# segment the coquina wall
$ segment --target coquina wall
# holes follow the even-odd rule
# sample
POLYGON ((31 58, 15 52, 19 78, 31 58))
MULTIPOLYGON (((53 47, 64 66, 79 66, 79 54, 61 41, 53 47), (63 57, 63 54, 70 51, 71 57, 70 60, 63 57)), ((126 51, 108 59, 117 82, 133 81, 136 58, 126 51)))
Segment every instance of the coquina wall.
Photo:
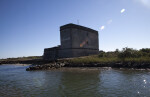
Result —
POLYGON ((85 27, 79 25, 71 24, 66 24, 68 25, 61 26, 60 29, 60 38, 61 46, 57 47, 49 48, 44 50, 44 59, 52 59, 65 58, 76 57, 92 55, 97 54, 99 51, 99 45, 98 40, 99 42, 98 35, 98 31, 85 27))

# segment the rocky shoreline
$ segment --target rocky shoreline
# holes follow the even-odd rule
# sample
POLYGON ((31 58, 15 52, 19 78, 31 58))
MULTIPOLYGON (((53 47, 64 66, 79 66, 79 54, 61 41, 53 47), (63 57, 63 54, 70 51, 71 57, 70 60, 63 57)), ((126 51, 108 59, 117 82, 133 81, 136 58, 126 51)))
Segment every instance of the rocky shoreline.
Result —
POLYGON ((43 70, 56 69, 63 67, 64 67, 64 65, 66 64, 62 63, 53 62, 51 63, 40 65, 31 65, 28 69, 27 67, 26 71, 37 70, 43 70))
POLYGON ((89 64, 85 63, 87 64, 81 63, 76 64, 72 63, 64 63, 58 62, 54 62, 52 63, 40 65, 37 65, 31 66, 25 70, 28 70, 26 71, 35 70, 42 70, 57 69, 63 67, 105 67, 120 68, 128 68, 143 69, 150 69, 150 63, 146 63, 142 62, 144 63, 129 62, 112 63, 87 63, 89 64))
POLYGON ((28 67, 30 68, 25 69, 28 71, 35 70, 42 70, 57 69, 63 67, 105 67, 120 68, 128 68, 143 69, 150 69, 150 62, 129 62, 131 61, 127 62, 113 62, 97 63, 73 63, 66 60, 62 60, 64 59, 60 60, 51 61, 41 60, 26 60, 22 61, 24 60, 20 61, 0 61, 0 65, 3 64, 34 64, 28 67))

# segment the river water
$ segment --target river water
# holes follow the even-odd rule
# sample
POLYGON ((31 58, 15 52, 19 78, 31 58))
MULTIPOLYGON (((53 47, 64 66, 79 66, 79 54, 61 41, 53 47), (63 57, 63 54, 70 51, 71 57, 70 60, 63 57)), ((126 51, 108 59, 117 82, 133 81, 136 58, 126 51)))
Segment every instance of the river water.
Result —
POLYGON ((101 68, 64 68, 57 70, 28 71, 24 70, 29 66, 23 66, 17 65, 13 64, 15 65, 0 65, 0 97, 150 97, 150 71, 148 70, 141 70, 123 69, 101 68))

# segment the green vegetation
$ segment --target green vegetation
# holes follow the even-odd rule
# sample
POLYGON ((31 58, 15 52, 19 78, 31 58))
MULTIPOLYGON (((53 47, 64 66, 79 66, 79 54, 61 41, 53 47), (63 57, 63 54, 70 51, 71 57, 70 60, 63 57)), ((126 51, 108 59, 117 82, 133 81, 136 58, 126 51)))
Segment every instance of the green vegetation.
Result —
POLYGON ((120 52, 117 48, 116 51, 112 52, 108 52, 100 51, 101 52, 97 55, 89 56, 85 57, 81 57, 77 58, 69 59, 69 62, 74 63, 106 63, 121 62, 150 62, 150 49, 147 48, 143 49, 145 48, 138 50, 136 50, 132 48, 126 48, 128 47, 124 48, 123 48, 120 52))
POLYGON ((1 61, 20 61, 31 60, 35 60, 42 59, 42 56, 30 56, 28 57, 23 57, 13 58, 1 59, 0 60, 1 61))
MULTIPOLYGON (((133 48, 129 48, 125 47, 127 48, 123 48, 120 52, 117 48, 116 51, 112 52, 108 52, 100 51, 98 55, 87 56, 83 57, 73 58, 64 59, 60 59, 60 63, 61 61, 65 62, 66 60, 66 62, 78 64, 79 63, 84 64, 89 63, 87 64, 94 63, 112 63, 129 62, 134 62, 139 63, 146 62, 150 63, 150 49, 148 48, 144 48, 139 50, 131 49, 133 48)), ((12 62, 17 61, 15 62, 24 61, 33 61, 31 62, 35 61, 36 63, 36 64, 40 62, 38 61, 45 62, 42 60, 42 56, 32 56, 28 57, 22 57, 14 58, 0 59, 0 62, 5 61, 7 63, 9 63, 9 61, 14 61, 12 62)))
POLYGON ((113 62, 117 62, 119 59, 116 57, 106 58, 108 57, 101 57, 101 58, 97 56, 99 55, 95 55, 93 56, 82 57, 70 59, 68 60, 70 64, 71 63, 100 63, 113 62))

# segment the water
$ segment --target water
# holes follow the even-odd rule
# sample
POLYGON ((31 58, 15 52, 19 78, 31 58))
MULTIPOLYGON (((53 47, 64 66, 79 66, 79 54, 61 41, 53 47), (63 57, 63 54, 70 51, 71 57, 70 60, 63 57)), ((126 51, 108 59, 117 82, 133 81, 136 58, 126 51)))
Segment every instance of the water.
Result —
POLYGON ((24 70, 29 66, 9 65, 1 65, 0 68, 0 97, 149 97, 150 95, 150 71, 148 70, 142 70, 122 69, 100 68, 98 69, 94 68, 90 69, 86 68, 79 68, 65 69, 57 70, 35 71, 28 71, 24 70))

